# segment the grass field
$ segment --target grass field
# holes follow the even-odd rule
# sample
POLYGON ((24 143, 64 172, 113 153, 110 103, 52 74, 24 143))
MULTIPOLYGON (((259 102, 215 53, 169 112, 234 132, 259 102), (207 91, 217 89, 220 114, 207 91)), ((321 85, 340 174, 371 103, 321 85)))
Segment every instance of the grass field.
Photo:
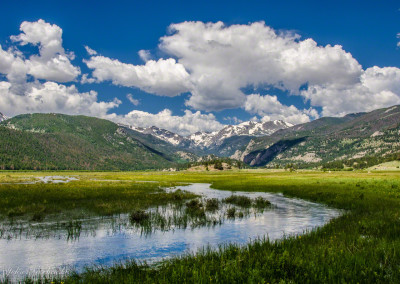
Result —
MULTIPOLYGON (((110 268, 101 269, 95 268, 80 274, 72 274, 67 277, 51 279, 56 283, 100 283, 104 282, 127 283, 177 283, 190 282, 211 283, 215 282, 236 283, 248 282, 255 283, 400 283, 400 172, 287 172, 255 170, 242 171, 204 172, 197 173, 189 172, 163 173, 159 172, 112 172, 96 173, 86 172, 38 173, 5 172, 0 174, 0 211, 2 218, 29 218, 38 210, 50 215, 74 210, 88 214, 110 214, 129 211, 174 199, 174 197, 158 190, 160 186, 170 186, 178 183, 203 182, 211 183, 213 188, 225 190, 279 192, 287 196, 296 197, 323 203, 336 208, 344 209, 346 213, 325 226, 300 237, 288 237, 280 241, 259 240, 242 247, 233 245, 223 246, 217 250, 205 250, 193 255, 187 255, 150 266, 132 261, 110 268), (41 184, 29 185, 4 183, 19 182, 39 176, 52 175, 77 176, 79 181, 63 184, 41 184), (148 192, 156 193, 160 197, 148 198, 148 192), (156 181, 160 183, 147 183, 139 181, 156 181)), ((41 282, 51 281, 43 278, 35 281, 41 282)))

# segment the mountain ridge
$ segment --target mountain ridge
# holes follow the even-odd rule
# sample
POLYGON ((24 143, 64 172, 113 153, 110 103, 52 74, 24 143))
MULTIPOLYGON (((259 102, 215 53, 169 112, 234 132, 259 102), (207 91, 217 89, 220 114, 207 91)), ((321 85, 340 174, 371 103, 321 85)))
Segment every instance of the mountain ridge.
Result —
POLYGON ((246 147, 235 154, 237 158, 253 166, 264 166, 268 164, 272 167, 277 166, 295 165, 299 166, 306 165, 318 165, 332 163, 340 165, 340 161, 354 161, 352 167, 362 167, 356 160, 362 160, 362 164, 375 157, 382 158, 400 152, 400 105, 390 107, 379 109, 365 113, 350 114, 340 118, 332 117, 325 117, 303 124, 296 125, 290 128, 279 130, 269 136, 254 138, 246 147), (293 143, 299 139, 304 139, 298 143, 293 143))
POLYGON ((82 116, 72 116, 60 114, 24 114, 9 119, 0 123, 0 169, 62 170, 125 170, 158 169, 176 166, 178 160, 173 153, 161 151, 149 143, 145 143, 140 139, 125 129, 110 121, 92 117, 82 116))
POLYGON ((155 127, 139 129, 118 124, 111 121, 92 117, 57 114, 23 114, 0 122, 0 169, 49 169, 60 170, 64 169, 85 170, 123 170, 162 169, 181 166, 190 162, 203 161, 199 156, 223 157, 244 161, 248 165, 259 167, 303 167, 307 168, 330 167, 342 167, 361 168, 392 159, 400 158, 400 105, 364 113, 349 114, 343 117, 325 117, 306 123, 290 126, 286 123, 270 122, 264 125, 253 122, 246 122, 236 126, 227 126, 217 132, 191 134, 199 139, 196 143, 175 133, 155 127), (164 140, 173 138, 175 143, 164 140), (160 139, 156 136, 165 135, 164 139, 160 139))
POLYGON ((197 132, 186 136, 182 136, 171 131, 163 129, 153 126, 145 128, 141 127, 127 126, 131 129, 146 134, 150 134, 160 139, 170 143, 176 146, 182 146, 192 148, 198 147, 201 149, 206 149, 215 146, 221 146, 225 140, 234 136, 250 136, 255 137, 269 135, 275 132, 275 131, 294 126, 291 124, 278 119, 273 121, 262 122, 248 121, 235 125, 228 125, 217 131, 211 132, 197 132))

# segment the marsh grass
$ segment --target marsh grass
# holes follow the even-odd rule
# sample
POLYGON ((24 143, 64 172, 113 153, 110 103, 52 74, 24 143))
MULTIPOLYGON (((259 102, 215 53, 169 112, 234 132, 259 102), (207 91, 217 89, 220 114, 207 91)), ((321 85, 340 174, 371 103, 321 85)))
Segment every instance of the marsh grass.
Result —
POLYGON ((35 281, 42 283, 48 281, 71 283, 207 283, 215 282, 222 283, 400 283, 400 174, 393 172, 300 172, 269 172, 261 171, 187 173, 138 173, 88 174, 117 179, 131 179, 154 180, 166 182, 210 182, 213 188, 233 191, 274 192, 282 193, 286 196, 301 198, 343 209, 346 213, 322 227, 300 236, 288 236, 278 241, 271 241, 267 239, 256 240, 244 246, 226 245, 216 249, 208 249, 168 260, 152 265, 140 263, 133 260, 110 268, 88 269, 82 273, 72 273, 67 276, 54 277, 45 281, 41 280, 35 281))
POLYGON ((208 211, 215 211, 219 209, 219 200, 216 198, 206 199, 206 204, 205 209, 208 211))
POLYGON ((110 216, 115 214, 126 213, 136 210, 149 208, 151 206, 163 205, 171 203, 179 203, 196 197, 196 195, 180 190, 172 192, 166 192, 163 188, 177 185, 172 182, 150 183, 123 182, 110 182, 87 180, 83 180, 62 184, 6 184, 0 185, 0 219, 7 220, 7 219, 40 221, 49 219, 52 220, 58 216, 65 218, 75 219, 92 216, 110 216))
POLYGON ((144 210, 136 210, 132 212, 131 211, 129 218, 131 222, 131 223, 140 224, 144 223, 145 222, 150 219, 150 214, 145 212, 144 210))
POLYGON ((272 205, 270 201, 265 198, 261 197, 257 197, 254 201, 254 207, 260 209, 270 208, 272 205))
POLYGON ((235 218, 236 214, 236 209, 235 207, 231 207, 227 210, 226 214, 228 218, 235 218))
POLYGON ((252 205, 252 201, 249 197, 245 196, 237 195, 231 195, 231 196, 224 199, 223 198, 223 202, 230 204, 233 204, 242 207, 249 207, 252 205))

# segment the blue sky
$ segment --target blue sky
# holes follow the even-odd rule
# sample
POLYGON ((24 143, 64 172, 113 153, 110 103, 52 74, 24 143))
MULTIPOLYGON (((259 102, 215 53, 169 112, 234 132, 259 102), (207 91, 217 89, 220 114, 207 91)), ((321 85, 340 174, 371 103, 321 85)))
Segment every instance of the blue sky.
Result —
POLYGON ((224 124, 253 119, 283 119, 293 123, 305 122, 323 116, 339 116, 350 112, 365 111, 400 103, 400 59, 397 35, 400 31, 400 3, 396 1, 274 1, 112 1, 38 1, 28 1, 23 4, 8 1, 0 10, 0 42, 3 52, 3 62, 10 64, 2 67, 0 54, 0 111, 10 116, 26 112, 58 112, 93 115, 139 126, 154 124, 184 134, 199 130, 216 130, 224 124), (55 50, 45 46, 48 39, 39 27, 47 27, 48 34, 60 40, 51 30, 62 30, 62 38, 55 50), (144 49, 150 56, 145 60, 137 53, 144 49), (85 46, 95 50, 97 54, 89 55, 85 46), (39 49, 48 49, 48 55, 39 54, 39 49), (170 24, 178 24, 172 31, 168 29, 170 24), (92 80, 82 82, 83 74, 92 80), (134 104, 129 101, 128 94, 136 100, 134 104), (61 59, 64 65, 54 66, 61 59), (44 21, 39 25, 32 25, 40 20, 44 21), (29 24, 22 29, 23 21, 29 24), (197 25, 189 23, 196 20, 197 25))

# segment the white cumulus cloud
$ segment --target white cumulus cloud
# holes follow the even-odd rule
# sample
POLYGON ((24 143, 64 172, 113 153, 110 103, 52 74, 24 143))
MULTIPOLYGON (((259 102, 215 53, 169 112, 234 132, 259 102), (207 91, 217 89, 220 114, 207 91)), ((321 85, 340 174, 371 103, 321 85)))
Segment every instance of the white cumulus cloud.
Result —
POLYGON ((51 112, 69 114, 82 114, 100 117, 105 117, 108 111, 118 106, 122 102, 116 99, 110 102, 106 102, 98 101, 97 94, 95 91, 80 93, 74 85, 68 87, 64 85, 53 82, 47 82, 43 84, 37 83, 30 83, 28 89, 24 95, 18 95, 12 91, 12 84, 4 81, 0 81, 0 109, 9 116, 12 116, 25 113, 47 113, 51 112))
POLYGON ((306 84, 325 84, 331 82, 342 84, 356 82, 362 71, 361 67, 355 59, 338 45, 319 46, 312 39, 300 40, 300 36, 292 33, 278 33, 263 22, 258 22, 247 25, 236 25, 226 26, 221 22, 214 23, 192 22, 185 22, 178 24, 174 24, 169 27, 171 34, 161 38, 160 49, 174 57, 190 72, 193 84, 192 95, 187 104, 197 109, 212 110, 241 107, 246 100, 245 95, 240 89, 249 86, 271 86, 287 90, 293 93, 298 92, 300 87, 306 84))
MULTIPOLYGON (((12 41, 19 45, 33 45, 38 47, 39 53, 26 58, 16 45, 5 51, 0 44, 0 73, 6 76, 7 81, 0 81, 0 110, 8 116, 12 116, 24 113, 45 112, 53 112, 71 114, 83 114, 100 117, 106 116, 107 112, 122 103, 117 98, 110 102, 99 101, 95 91, 79 92, 75 85, 67 86, 56 82, 69 82, 75 80, 80 74, 80 69, 72 65, 71 60, 75 57, 72 52, 66 52, 62 45, 62 29, 56 25, 47 23, 43 19, 36 22, 24 22, 20 25, 21 34, 11 37, 12 41), (44 79, 43 83, 37 79, 44 79)), ((94 81, 85 74, 81 80, 94 81)))
POLYGON ((341 116, 349 113, 356 112, 371 111, 378 108, 386 107, 400 103, 400 69, 395 67, 386 67, 382 68, 375 66, 364 70, 358 83, 345 85, 340 85, 333 83, 322 85, 310 85, 308 89, 301 92, 301 95, 310 101, 312 105, 317 105, 322 106, 322 116, 341 116))
POLYGON ((150 51, 146 50, 139 50, 138 54, 141 59, 145 62, 149 61, 151 58, 151 56, 150 51))
POLYGON ((27 73, 39 79, 49 80, 59 82, 68 82, 74 80, 80 73, 80 68, 73 65, 69 60, 74 59, 74 53, 66 53, 62 45, 62 29, 56 25, 52 25, 42 20, 38 20, 37 22, 29 22, 25 21, 21 24, 20 29, 22 33, 16 36, 11 37, 12 40, 23 45, 31 44, 39 47, 39 55, 33 55, 24 61, 27 69, 27 73))
POLYGON ((303 122, 318 116, 314 108, 308 114, 306 110, 294 110, 295 106, 286 106, 279 102, 279 97, 275 97, 275 103, 265 103, 267 97, 255 99, 254 95, 247 95, 243 90, 251 87, 265 89, 277 88, 287 92, 291 95, 301 95, 314 107, 321 107, 324 115, 338 116, 353 111, 366 111, 376 107, 385 107, 398 102, 400 91, 393 86, 398 84, 397 68, 391 67, 363 69, 356 59, 340 45, 318 45, 312 38, 304 39, 299 35, 289 31, 277 31, 262 22, 257 22, 244 25, 233 25, 227 26, 223 23, 183 22, 169 26, 169 34, 160 39, 159 49, 172 58, 168 59, 149 60, 150 53, 146 50, 139 50, 139 56, 147 63, 143 65, 132 65, 101 56, 92 57, 86 64, 93 69, 93 77, 100 82, 110 79, 114 84, 130 87, 137 87, 149 93, 167 96, 175 96, 185 92, 191 92, 186 105, 197 110, 214 111, 233 108, 243 108, 251 113, 266 113, 272 117, 284 117, 284 112, 289 116, 286 120, 303 122), (257 100, 263 103, 263 109, 253 104, 257 100))
POLYGON ((92 56, 89 60, 85 61, 88 67, 93 69, 93 77, 99 82, 110 80, 114 84, 129 87, 136 87, 153 94, 169 96, 176 96, 189 90, 189 75, 183 66, 175 61, 175 59, 159 59, 158 61, 150 60, 145 63, 145 65, 138 65, 128 64, 102 56, 92 56))
POLYGON ((313 108, 300 110, 294 106, 286 106, 279 102, 277 97, 268 95, 262 96, 259 94, 252 94, 248 95, 245 104, 245 110, 252 114, 256 114, 262 117, 262 121, 277 120, 283 120, 290 123, 295 124, 304 123, 319 117, 318 112, 313 108))
POLYGON ((200 131, 214 131, 219 130, 224 126, 218 122, 213 114, 204 114, 199 111, 195 112, 186 109, 183 116, 179 116, 173 115, 172 111, 168 109, 165 109, 155 114, 137 110, 132 111, 125 115, 109 114, 107 118, 120 123, 141 127, 145 127, 156 126, 183 135, 188 135, 200 131))

